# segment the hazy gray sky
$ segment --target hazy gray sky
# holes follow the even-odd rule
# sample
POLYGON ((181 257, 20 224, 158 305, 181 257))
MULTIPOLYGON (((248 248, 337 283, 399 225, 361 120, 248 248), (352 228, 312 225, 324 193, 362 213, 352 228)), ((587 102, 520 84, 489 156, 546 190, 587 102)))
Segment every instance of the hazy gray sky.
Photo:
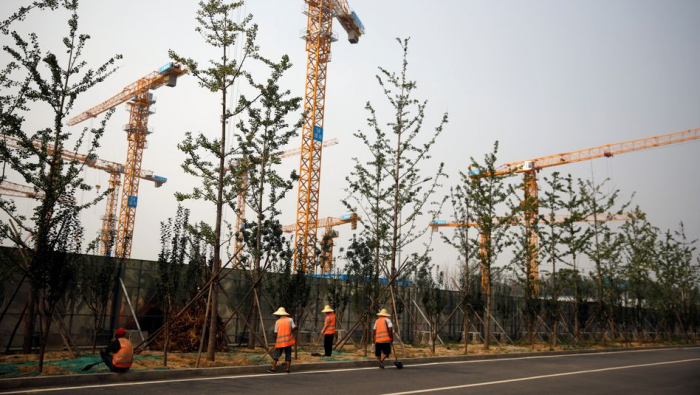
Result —
MULTIPOLYGON (((582 1, 348 0, 368 30, 357 46, 348 43, 340 25, 334 24, 340 40, 333 44, 328 76, 324 138, 338 138, 341 143, 324 153, 320 208, 320 217, 344 215, 341 200, 352 157, 365 154, 351 133, 365 127, 367 100, 386 109, 374 77, 379 66, 398 71, 402 55, 395 37, 411 37, 409 74, 418 83, 417 98, 429 100, 426 133, 436 125, 442 112, 449 111, 450 121, 434 150, 435 162, 444 160, 449 177, 442 195, 468 165, 470 156, 481 159, 496 139, 500 141, 499 162, 519 160, 700 127, 700 30, 696 27, 700 12, 699 1, 582 1)), ((168 62, 167 49, 203 61, 216 56, 194 30, 197 2, 156 0, 81 1, 80 30, 92 36, 84 55, 94 65, 116 53, 124 54, 120 70, 104 84, 80 97, 76 104, 75 115, 113 95, 127 85, 168 62)), ((132 258, 156 259, 159 248, 159 222, 175 214, 174 191, 187 191, 195 180, 185 176, 179 166, 184 157, 175 147, 187 131, 216 134, 218 98, 198 87, 194 79, 185 75, 174 89, 162 88, 156 91, 156 114, 149 119, 153 130, 142 166, 168 178, 168 183, 158 190, 145 181, 141 185, 132 258)), ((697 174, 700 163, 700 143, 693 142, 543 170, 539 178, 557 171, 584 178, 611 179, 610 185, 627 197, 636 192, 633 203, 642 206, 656 226, 665 229, 684 221, 689 238, 700 238, 700 182, 697 174)), ((258 43, 268 58, 288 54, 294 64, 283 84, 299 97, 303 94, 306 56, 300 34, 306 23, 301 0, 248 0, 242 13, 252 13, 260 27, 258 43)), ((23 31, 36 31, 44 45, 56 48, 65 32, 65 12, 36 12, 18 27, 23 31)), ((106 160, 125 161, 126 137, 121 127, 129 121, 124 105, 115 113, 98 155, 106 160)), ((98 232, 104 204, 82 216, 89 236, 98 232)), ((439 241, 434 244, 436 262, 444 265, 454 260, 456 254, 439 241)), ((294 223, 296 190, 282 205, 282 223, 294 223)), ((195 218, 211 221, 215 215, 207 204, 187 203, 195 218)), ((29 0, 6 0, 0 3, 2 18, 29 0)), ((39 129, 50 122, 39 110, 27 120, 30 127, 39 129)), ((86 180, 107 187, 107 174, 89 169, 86 180)), ((283 174, 299 167, 298 158, 285 160, 283 174)), ((352 232, 341 227, 338 245, 345 245, 352 232)), ((31 203, 21 200, 18 205, 28 211, 31 203)), ((234 222, 234 213, 228 212, 225 219, 234 222)), ((379 114, 388 121, 388 111, 379 114)), ((298 147, 297 139, 289 148, 298 147)))

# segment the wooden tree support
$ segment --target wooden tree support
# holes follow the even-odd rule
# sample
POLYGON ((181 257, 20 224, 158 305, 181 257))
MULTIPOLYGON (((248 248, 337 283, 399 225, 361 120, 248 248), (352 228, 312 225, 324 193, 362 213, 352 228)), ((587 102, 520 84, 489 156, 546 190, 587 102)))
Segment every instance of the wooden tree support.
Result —
POLYGON ((202 325, 202 331, 200 337, 200 342, 199 347, 196 364, 196 368, 200 367, 200 362, 203 349, 203 345, 206 332, 210 309, 211 300, 212 296, 212 289, 213 287, 210 283, 209 290, 206 304, 204 321, 202 325))
POLYGON ((74 359, 77 357, 74 351, 76 349, 75 344, 66 327, 63 321, 63 318, 59 316, 55 309, 51 317, 66 348, 71 358, 74 359))

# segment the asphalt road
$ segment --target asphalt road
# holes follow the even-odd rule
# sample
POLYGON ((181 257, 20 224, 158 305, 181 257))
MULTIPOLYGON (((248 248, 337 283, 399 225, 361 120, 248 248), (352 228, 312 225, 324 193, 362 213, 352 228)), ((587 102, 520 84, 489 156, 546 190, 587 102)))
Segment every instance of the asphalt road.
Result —
POLYGON ((201 378, 142 383, 107 384, 99 386, 43 389, 31 392, 49 394, 166 394, 170 395, 183 394, 248 394, 279 393, 287 395, 336 394, 366 395, 370 394, 425 393, 456 394, 617 394, 700 394, 700 348, 652 350, 557 356, 546 356, 461 362, 446 362, 405 366, 403 370, 397 370, 389 363, 384 371, 377 368, 357 368, 342 370, 201 378))

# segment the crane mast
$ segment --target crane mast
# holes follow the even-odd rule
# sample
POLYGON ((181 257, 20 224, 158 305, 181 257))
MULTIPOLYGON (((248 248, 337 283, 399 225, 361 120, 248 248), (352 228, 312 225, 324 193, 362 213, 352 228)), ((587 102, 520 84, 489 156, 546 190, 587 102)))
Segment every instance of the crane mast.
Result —
POLYGON ((314 257, 317 238, 317 228, 320 185, 322 147, 324 131, 324 119, 327 67, 331 52, 331 43, 336 40, 332 31, 332 21, 336 16, 348 35, 349 41, 354 44, 364 32, 364 28, 355 13, 351 11, 346 0, 306 0, 307 26, 303 37, 306 43, 307 61, 304 101, 304 118, 301 136, 301 150, 295 236, 294 264, 296 269, 309 270, 308 263, 314 257))

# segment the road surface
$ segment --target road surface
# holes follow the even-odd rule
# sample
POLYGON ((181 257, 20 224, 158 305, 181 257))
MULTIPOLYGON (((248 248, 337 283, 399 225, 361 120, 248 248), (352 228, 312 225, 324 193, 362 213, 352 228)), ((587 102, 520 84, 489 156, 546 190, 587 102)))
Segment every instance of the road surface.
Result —
POLYGON ((31 389, 28 393, 53 394, 155 394, 182 395, 203 394, 209 395, 228 394, 258 394, 281 393, 286 395, 339 394, 363 395, 374 394, 418 394, 422 393, 457 394, 616 394, 700 394, 700 347, 656 350, 636 350, 590 354, 575 354, 474 361, 459 361, 409 365, 398 371, 390 362, 383 371, 377 367, 305 372, 248 375, 167 380, 147 383, 120 383, 78 387, 31 389))

